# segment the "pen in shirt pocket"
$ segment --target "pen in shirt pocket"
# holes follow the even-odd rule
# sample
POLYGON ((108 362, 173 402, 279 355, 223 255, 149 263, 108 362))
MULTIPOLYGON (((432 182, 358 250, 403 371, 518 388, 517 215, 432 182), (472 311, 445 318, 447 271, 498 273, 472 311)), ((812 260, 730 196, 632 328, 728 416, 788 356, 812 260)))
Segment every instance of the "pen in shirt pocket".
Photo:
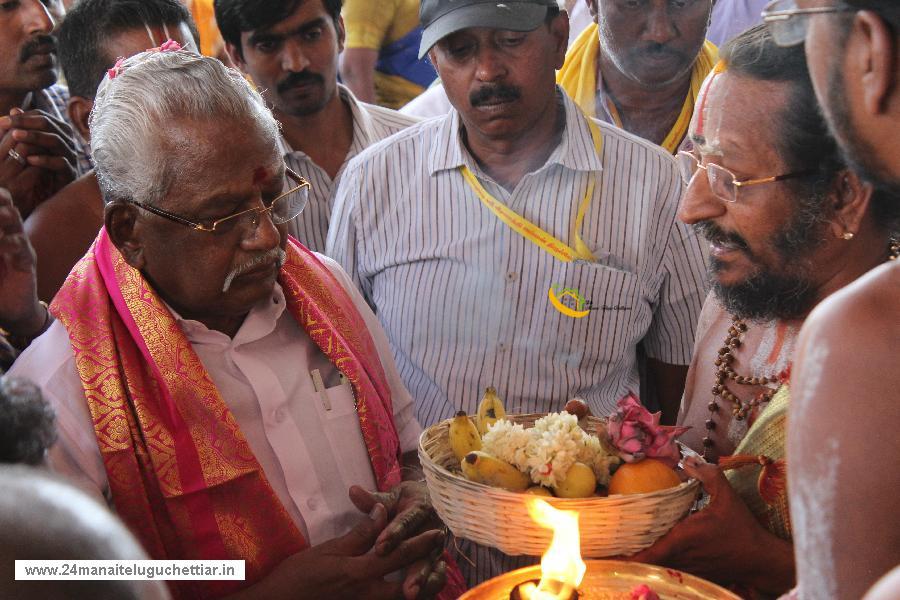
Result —
POLYGON ((320 372, 318 369, 314 369, 310 373, 315 391, 318 393, 321 400, 326 411, 330 411, 332 408, 330 401, 327 395, 326 389, 320 372))

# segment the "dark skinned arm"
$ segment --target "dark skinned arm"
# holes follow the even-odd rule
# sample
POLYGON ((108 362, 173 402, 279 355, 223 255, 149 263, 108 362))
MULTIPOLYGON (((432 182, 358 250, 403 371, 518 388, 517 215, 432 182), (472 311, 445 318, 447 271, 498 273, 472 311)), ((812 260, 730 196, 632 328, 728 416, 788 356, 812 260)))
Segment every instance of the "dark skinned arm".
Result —
POLYGON ((658 402, 662 412, 661 423, 665 425, 674 425, 680 408, 688 369, 688 365, 676 365, 663 362, 647 357, 647 376, 651 386, 651 390, 658 402))

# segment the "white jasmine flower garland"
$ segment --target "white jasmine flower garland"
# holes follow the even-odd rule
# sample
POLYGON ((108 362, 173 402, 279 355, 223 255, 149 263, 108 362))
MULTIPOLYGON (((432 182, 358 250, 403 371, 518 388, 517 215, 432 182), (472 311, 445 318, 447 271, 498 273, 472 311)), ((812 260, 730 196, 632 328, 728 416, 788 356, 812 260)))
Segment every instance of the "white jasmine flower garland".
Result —
POLYGON ((582 462, 592 468, 599 483, 606 486, 609 479, 609 467, 619 461, 618 457, 608 454, 598 438, 583 431, 578 425, 578 419, 574 415, 565 412, 550 414, 536 421, 533 428, 528 429, 504 419, 496 422, 482 438, 482 450, 517 467, 521 471, 529 475, 534 483, 550 487, 555 486, 565 475, 574 462, 582 462))
POLYGON ((529 472, 527 450, 531 440, 531 434, 520 424, 515 424, 503 418, 494 423, 482 437, 482 451, 513 465, 525 474, 529 472))

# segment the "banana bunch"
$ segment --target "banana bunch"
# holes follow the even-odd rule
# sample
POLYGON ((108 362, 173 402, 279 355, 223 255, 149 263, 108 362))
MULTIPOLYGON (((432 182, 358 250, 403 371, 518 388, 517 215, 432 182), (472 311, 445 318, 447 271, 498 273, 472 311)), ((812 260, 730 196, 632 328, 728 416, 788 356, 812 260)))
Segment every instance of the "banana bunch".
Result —
MULTIPOLYGON (((522 492, 542 496, 554 496, 564 498, 585 498, 593 495, 597 486, 597 480, 591 465, 576 461, 568 469, 564 478, 559 479, 552 488, 534 484, 529 474, 519 470, 516 466, 483 450, 482 436, 498 421, 505 418, 506 412, 502 401, 493 387, 487 387, 479 405, 477 415, 472 419, 463 411, 459 411, 449 424, 449 438, 451 450, 460 463, 463 476, 472 481, 516 492, 522 492)), ((581 413, 576 415, 581 419, 589 413, 586 406, 572 406, 581 413)), ((506 435, 497 429, 491 436, 506 435)), ((567 405, 568 413, 577 413, 567 405)))
POLYGON ((488 387, 479 405, 478 412, 473 422, 464 411, 459 411, 451 421, 449 427, 449 435, 451 450, 460 462, 462 472, 469 480, 513 491, 525 491, 531 484, 530 478, 509 463, 481 451, 482 443, 481 437, 492 424, 506 415, 503 404, 493 387, 488 387))
POLYGON ((488 428, 498 420, 505 417, 506 413, 502 401, 493 387, 488 387, 483 396, 478 408, 474 424, 464 411, 459 411, 450 423, 449 434, 451 448, 456 458, 461 460, 472 451, 482 450, 481 436, 487 432, 488 428))

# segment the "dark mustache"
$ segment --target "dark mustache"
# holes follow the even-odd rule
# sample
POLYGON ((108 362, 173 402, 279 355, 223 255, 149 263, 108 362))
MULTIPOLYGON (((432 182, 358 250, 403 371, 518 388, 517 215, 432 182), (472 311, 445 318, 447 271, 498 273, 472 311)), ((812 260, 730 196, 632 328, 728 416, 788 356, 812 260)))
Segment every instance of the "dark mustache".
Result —
POLYGON ((292 73, 289 75, 277 85, 277 92, 283 93, 294 87, 310 83, 324 83, 324 79, 321 75, 307 71, 303 71, 298 73, 292 73))
POLYGON ((469 98, 471 106, 476 107, 494 101, 504 102, 518 100, 521 96, 521 91, 516 87, 503 84, 492 84, 486 85, 471 93, 469 98))
POLYGON ((735 247, 740 250, 748 251, 749 247, 744 239, 736 234, 726 232, 710 221, 701 221, 693 225, 694 231, 708 241, 720 245, 726 245, 735 247))
POLYGON ((644 46, 633 50, 634 54, 647 57, 664 56, 669 56, 683 61, 686 57, 683 53, 666 45, 652 42, 644 46))
POLYGON ((21 49, 19 58, 20 62, 24 62, 36 54, 38 54, 48 46, 50 47, 51 51, 55 53, 57 50, 57 40, 52 36, 44 34, 39 34, 34 37, 25 44, 21 49))

